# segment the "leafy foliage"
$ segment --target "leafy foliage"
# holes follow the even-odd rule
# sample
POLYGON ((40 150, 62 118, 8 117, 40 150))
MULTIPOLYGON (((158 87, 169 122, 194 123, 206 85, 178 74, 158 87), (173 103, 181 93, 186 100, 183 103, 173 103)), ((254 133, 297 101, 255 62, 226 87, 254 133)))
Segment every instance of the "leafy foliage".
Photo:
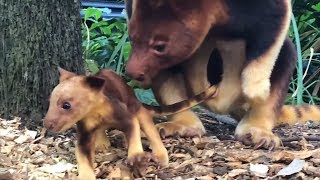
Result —
MULTIPOLYGON (((300 35, 301 50, 302 50, 304 56, 307 56, 310 52, 309 50, 312 46, 316 52, 319 52, 320 48, 320 28, 319 30, 320 24, 320 2, 317 0, 306 1, 302 0, 296 0, 294 1, 293 2, 293 13, 295 14, 295 18, 297 23, 298 31, 300 35)), ((291 35, 293 31, 293 29, 291 29, 291 35)))
POLYGON ((297 69, 293 76, 292 80, 290 84, 290 88, 289 93, 287 99, 287 103, 292 104, 301 104, 306 103, 317 104, 320 102, 319 95, 319 90, 320 86, 319 79, 320 70, 319 66, 320 58, 320 18, 320 2, 316 0, 307 1, 301 0, 293 0, 293 13, 295 18, 292 19, 292 25, 289 34, 290 36, 296 44, 297 49, 298 57, 297 69))
POLYGON ((128 84, 133 87, 137 96, 139 100, 147 104, 151 104, 155 105, 157 104, 151 90, 139 89, 133 81, 129 81, 124 72, 124 68, 129 56, 131 50, 131 46, 128 38, 127 27, 127 23, 125 19, 118 18, 110 19, 106 20, 102 19, 102 12, 110 10, 108 9, 103 9, 89 8, 85 10, 85 14, 82 25, 82 40, 83 58, 85 61, 86 67, 89 73, 96 73, 100 69, 106 68, 108 69, 112 69, 118 74, 128 81, 128 84))
POLYGON ((117 19, 103 20, 102 17, 102 13, 104 10, 107 11, 108 9, 104 9, 88 8, 85 12, 84 22, 82 24, 82 35, 83 41, 82 45, 83 51, 83 57, 87 66, 88 71, 94 73, 103 68, 110 68, 117 72, 118 74, 123 75, 124 69, 124 65, 128 58, 131 47, 128 38, 126 20, 118 18, 117 19))

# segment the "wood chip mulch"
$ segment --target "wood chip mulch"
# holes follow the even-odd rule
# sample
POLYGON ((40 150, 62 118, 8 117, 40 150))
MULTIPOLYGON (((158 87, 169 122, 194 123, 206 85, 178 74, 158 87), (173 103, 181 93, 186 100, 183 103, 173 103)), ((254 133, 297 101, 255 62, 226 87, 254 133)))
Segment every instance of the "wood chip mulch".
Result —
MULTIPOLYGON (((130 168, 124 163, 127 154, 122 133, 116 130, 107 132, 112 145, 108 153, 96 153, 95 168, 97 179, 127 178, 144 179, 172 179, 176 180, 185 179, 257 179, 320 179, 320 125, 313 122, 309 122, 305 124, 297 124, 293 127, 285 126, 276 128, 274 132, 280 136, 284 146, 272 152, 265 150, 255 150, 238 142, 233 139, 234 125, 222 123, 203 113, 199 114, 207 129, 207 135, 201 137, 187 138, 173 137, 162 140, 169 152, 170 164, 165 168, 159 168, 156 164, 151 162, 143 168, 130 168)), ((9 120, 0 119, 0 180, 39 179, 74 179, 77 174, 77 167, 74 153, 75 135, 75 129, 70 130, 63 134, 49 134, 40 126, 31 129, 21 128, 20 118, 9 120)), ((145 151, 150 151, 148 142, 144 140, 145 151)))

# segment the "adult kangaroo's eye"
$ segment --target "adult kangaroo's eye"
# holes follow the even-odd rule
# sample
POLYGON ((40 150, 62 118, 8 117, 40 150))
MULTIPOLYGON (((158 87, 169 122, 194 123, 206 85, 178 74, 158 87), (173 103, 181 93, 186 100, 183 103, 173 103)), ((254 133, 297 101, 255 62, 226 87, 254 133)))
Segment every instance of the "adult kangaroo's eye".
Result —
POLYGON ((63 109, 67 110, 71 109, 71 104, 68 102, 64 102, 62 106, 63 109))
POLYGON ((157 41, 159 42, 155 42, 152 46, 152 50, 153 50, 155 54, 159 55, 163 55, 165 53, 167 45, 167 43, 163 41, 157 41))
POLYGON ((153 48, 154 50, 160 53, 164 52, 166 46, 164 45, 166 44, 160 44, 162 45, 158 44, 160 45, 154 45, 153 48))

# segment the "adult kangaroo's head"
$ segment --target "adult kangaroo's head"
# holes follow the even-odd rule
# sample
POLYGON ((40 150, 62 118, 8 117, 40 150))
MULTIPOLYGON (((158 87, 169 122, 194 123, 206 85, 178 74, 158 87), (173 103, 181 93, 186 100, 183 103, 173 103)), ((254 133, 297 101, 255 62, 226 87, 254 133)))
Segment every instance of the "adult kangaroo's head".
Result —
POLYGON ((127 74, 144 86, 149 86, 153 77, 157 75, 160 70, 169 68, 186 60, 197 50, 206 36, 217 16, 212 11, 213 7, 223 7, 219 0, 158 0, 126 0, 126 6, 129 20, 128 24, 129 30, 129 35, 132 46, 132 51, 126 67, 127 74))

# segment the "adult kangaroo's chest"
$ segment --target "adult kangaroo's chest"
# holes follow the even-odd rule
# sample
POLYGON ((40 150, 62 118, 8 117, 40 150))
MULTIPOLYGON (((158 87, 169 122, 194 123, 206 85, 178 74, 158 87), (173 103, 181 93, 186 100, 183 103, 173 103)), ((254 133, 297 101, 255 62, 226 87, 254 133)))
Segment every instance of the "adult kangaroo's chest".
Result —
POLYGON ((219 88, 219 95, 213 99, 206 102, 205 105, 213 111, 220 113, 227 113, 238 108, 243 104, 241 88, 241 72, 243 68, 245 60, 245 42, 242 40, 231 40, 233 41, 210 39, 206 39, 200 48, 195 54, 192 59, 185 64, 186 72, 186 78, 193 94, 197 94, 201 92, 212 84, 216 84, 219 88))

